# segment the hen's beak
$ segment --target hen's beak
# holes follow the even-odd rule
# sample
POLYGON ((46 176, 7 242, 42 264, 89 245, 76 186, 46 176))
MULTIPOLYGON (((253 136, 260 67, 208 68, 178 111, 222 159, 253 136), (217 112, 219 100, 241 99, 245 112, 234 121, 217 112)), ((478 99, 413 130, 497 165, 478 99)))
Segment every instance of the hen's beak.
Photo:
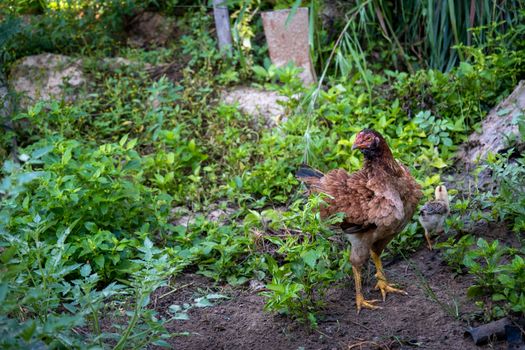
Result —
POLYGON ((360 145, 356 143, 354 143, 351 148, 353 150, 361 148, 360 147, 360 145))

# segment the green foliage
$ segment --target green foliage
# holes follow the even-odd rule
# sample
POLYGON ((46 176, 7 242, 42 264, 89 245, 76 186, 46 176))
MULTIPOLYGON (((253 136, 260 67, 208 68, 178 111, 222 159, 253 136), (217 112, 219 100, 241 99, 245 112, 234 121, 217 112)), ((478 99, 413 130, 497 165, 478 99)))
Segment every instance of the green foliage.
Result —
POLYGON ((163 325, 169 321, 181 318, 175 313, 171 319, 159 319, 155 311, 147 308, 150 294, 160 286, 164 284, 164 280, 175 271, 176 267, 167 267, 167 255, 161 255, 159 250, 147 238, 138 249, 140 253, 134 261, 141 269, 131 274, 129 287, 113 282, 100 289, 100 277, 92 268, 90 264, 75 263, 68 253, 74 244, 66 242, 74 227, 68 227, 56 233, 58 240, 54 243, 49 243, 40 239, 40 229, 33 229, 29 238, 20 238, 0 229, 2 240, 9 243, 8 247, 1 255, 3 266, 3 273, 0 279, 0 299, 2 303, 0 307, 0 345, 4 348, 50 347, 57 348, 83 349, 90 346, 98 346, 102 348, 106 345, 117 343, 116 348, 122 348, 127 344, 138 344, 137 349, 148 343, 159 344, 162 340, 170 337, 163 325), (114 324, 114 332, 102 331, 100 323, 104 320, 106 311, 118 309, 130 301, 134 304, 134 311, 128 314, 129 318, 122 318, 114 324), (90 327, 92 333, 82 337, 74 331, 76 327, 90 327))
POLYGON ((133 149, 137 141, 124 138, 117 144, 103 144, 95 150, 73 140, 51 140, 46 147, 43 142, 29 149, 25 164, 20 168, 10 161, 4 163, 3 171, 6 176, 2 184, 2 191, 6 196, 0 215, 0 227, 23 239, 28 239, 33 232, 38 232, 39 239, 52 245, 57 241, 56 233, 69 227, 68 243, 72 243, 66 254, 74 261, 92 261, 94 269, 105 279, 110 279, 131 269, 133 265, 130 260, 137 255, 136 249, 148 234, 162 233, 166 228, 171 199, 167 194, 158 193, 144 185, 141 156, 133 149))
POLYGON ((451 147, 453 144, 452 140, 450 137, 449 131, 453 130, 454 126, 450 120, 437 120, 433 115, 432 117, 429 111, 425 111, 417 114, 414 120, 429 136, 428 138, 431 143, 437 146, 441 144, 446 147, 451 147))
MULTIPOLYGON (((490 243, 482 238, 478 239, 474 248, 475 237, 467 234, 456 241, 452 238, 437 246, 444 249, 444 257, 448 264, 458 273, 466 272, 476 277, 473 286, 469 288, 467 295, 483 300, 478 303, 487 309, 486 318, 498 318, 510 311, 524 313, 525 297, 523 290, 525 281, 522 271, 524 251, 504 246, 497 239, 490 243), (494 303, 484 302, 486 297, 490 297, 494 303)), ((492 188, 483 192, 478 189, 474 197, 456 201, 455 208, 460 212, 447 221, 462 223, 468 214, 472 221, 484 220, 491 222, 507 222, 521 244, 522 240, 519 235, 523 230, 525 219, 523 208, 525 203, 524 182, 524 160, 522 156, 516 159, 512 157, 514 150, 510 149, 506 154, 488 154, 487 163, 477 168, 476 174, 490 170, 492 188)), ((456 228, 463 229, 462 225, 455 223, 456 228)))
POLYGON ((416 222, 412 222, 398 235, 390 242, 387 248, 388 252, 391 256, 402 256, 408 252, 415 252, 421 245, 423 236, 420 231, 418 231, 420 225, 416 222))
POLYGON ((438 243, 436 247, 443 250, 443 258, 454 270, 458 274, 463 272, 463 259, 467 253, 475 243, 475 238, 470 235, 465 235, 457 240, 452 237, 446 241, 442 243, 438 243))
POLYGON ((522 22, 524 6, 520 1, 511 1, 501 6, 492 1, 473 1, 469 2, 447 1, 436 2, 428 1, 375 1, 361 0, 356 2, 350 13, 355 13, 357 25, 356 41, 362 37, 371 50, 382 45, 387 46, 389 50, 381 50, 385 56, 381 62, 386 63, 390 59, 398 68, 402 63, 413 72, 416 64, 420 67, 426 67, 443 71, 449 71, 464 58, 461 51, 456 49, 458 44, 470 45, 476 43, 480 48, 489 45, 496 40, 508 41, 504 38, 509 27, 513 27, 523 30, 522 22), (478 28, 474 32, 471 28, 478 28))
POLYGON ((475 178, 472 193, 464 193, 455 201, 454 208, 457 212, 448 221, 455 229, 462 230, 465 218, 475 222, 481 220, 489 222, 507 222, 512 230, 518 234, 523 230, 525 219, 523 208, 525 201, 525 194, 523 190, 524 182, 524 156, 514 158, 514 148, 510 148, 505 154, 489 154, 485 162, 476 168, 474 172, 475 178), (485 181, 485 188, 481 188, 479 177, 484 173, 485 181))
POLYGON ((489 242, 482 238, 478 239, 475 245, 473 246, 475 240, 473 236, 468 235, 455 242, 451 239, 440 246, 445 249, 445 258, 457 271, 464 270, 475 278, 475 283, 466 291, 469 297, 480 299, 479 305, 487 308, 487 318, 501 318, 510 311, 524 314, 525 310, 525 276, 523 272, 524 263, 523 252, 515 249, 502 246, 498 240, 489 242), (491 302, 486 299, 490 298, 491 302))
POLYGON ((113 34, 122 32, 124 15, 129 14, 136 6, 133 1, 102 1, 98 0, 88 2, 80 0, 76 1, 63 1, 46 3, 46 1, 32 1, 27 3, 10 0, 0 6, 0 14, 9 18, 17 18, 22 14, 36 12, 40 14, 26 16, 25 19, 17 22, 18 31, 14 35, 10 35, 5 45, 0 46, 1 64, 9 63, 21 57, 42 52, 61 52, 68 53, 82 51, 92 51, 98 49, 103 49, 109 52, 118 39, 118 35, 113 34))
POLYGON ((264 275, 264 263, 259 256, 249 254, 253 252, 253 240, 235 225, 219 225, 206 219, 199 215, 188 227, 180 226, 175 227, 173 235, 168 240, 170 254, 174 263, 183 265, 196 264, 200 273, 208 277, 218 280, 223 279, 234 285, 239 285, 245 283, 251 275, 256 274, 262 279, 264 275))
POLYGON ((275 248, 275 256, 267 255, 268 270, 272 277, 271 281, 267 286, 268 291, 261 293, 268 298, 266 305, 267 310, 280 312, 294 317, 301 321, 308 321, 312 327, 317 325, 316 312, 323 303, 323 295, 327 287, 348 274, 350 265, 347 250, 336 245, 331 239, 335 236, 325 225, 340 222, 342 216, 336 216, 331 220, 322 222, 319 215, 318 208, 323 202, 320 197, 312 197, 303 210, 300 206, 301 201, 294 202, 290 207, 290 211, 282 214, 273 210, 267 210, 260 213, 255 212, 246 216, 244 223, 247 228, 258 222, 264 222, 276 234, 263 236, 263 240, 275 248))
MULTIPOLYGON (((223 84, 228 84, 239 81, 240 76, 238 66, 242 62, 243 56, 237 51, 232 54, 228 54, 219 52, 215 38, 208 29, 212 27, 213 19, 207 11, 205 7, 201 7, 199 11, 193 16, 189 20, 188 28, 189 34, 182 37, 181 42, 182 50, 183 54, 190 55, 190 59, 188 65, 192 72, 207 78, 209 82, 215 80, 223 84)), ((245 75, 247 70, 245 67, 241 72, 245 75)))
POLYGON ((187 137, 188 133, 184 130, 185 124, 180 124, 172 130, 160 130, 157 135, 155 144, 156 150, 154 153, 148 155, 143 158, 143 165, 144 175, 149 183, 160 190, 166 192, 175 196, 175 199, 182 202, 188 198, 188 192, 195 195, 195 199, 199 200, 203 194, 201 190, 201 170, 200 165, 207 157, 199 148, 193 139, 188 141, 187 137))
MULTIPOLYGON (((495 286, 497 279, 497 274, 502 258, 507 251, 499 245, 499 241, 496 240, 490 243, 481 238, 477 240, 477 248, 469 251, 465 255, 463 259, 463 263, 470 273, 474 275, 477 279, 477 284, 476 288, 480 288, 482 290, 485 288, 491 288, 495 286)), ((470 292, 467 294, 471 295, 474 293, 470 292)))
POLYGON ((515 255, 510 264, 505 264, 499 269, 497 278, 499 283, 499 293, 493 293, 492 298, 495 302, 502 301, 508 303, 512 311, 523 314, 525 314, 525 277, 524 273, 525 269, 525 262, 522 256, 515 255))
MULTIPOLYGON (((493 220, 502 221, 511 221, 513 230, 517 233, 523 232, 525 225, 525 155, 512 161, 510 158, 514 150, 512 149, 505 155, 493 155, 488 158, 488 165, 492 173, 492 178, 497 187, 497 192, 493 193, 487 200, 492 204, 491 213, 493 220)), ((525 136, 524 132, 521 137, 525 136)))
MULTIPOLYGON (((453 42, 437 44, 440 49, 415 47, 425 59, 444 49, 447 53, 431 62, 429 66, 450 68, 448 73, 425 69, 414 73, 393 72, 365 59, 375 49, 380 61, 404 51, 400 59, 414 63, 406 54, 415 43, 401 40, 410 33, 397 33, 396 19, 387 14, 395 3, 361 1, 350 15, 357 25, 348 25, 339 42, 323 45, 324 33, 317 30, 312 42, 322 62, 327 51, 333 53, 318 87, 303 87, 298 75, 299 69, 291 64, 278 68, 263 58, 264 49, 250 33, 261 24, 250 19, 249 14, 270 6, 262 2, 241 15, 245 3, 231 3, 245 32, 238 39, 249 38, 254 44, 251 50, 236 49, 231 57, 220 55, 212 33, 212 18, 205 8, 188 12, 179 25, 184 34, 177 47, 150 51, 115 48, 121 33, 123 16, 138 8, 159 8, 171 14, 178 0, 137 3, 132 1, 100 2, 56 2, 9 1, 9 14, 42 12, 45 16, 28 25, 10 18, 10 29, 0 33, 3 63, 20 56, 45 50, 67 53, 80 51, 103 56, 116 50, 139 63, 114 70, 93 57, 82 60, 91 80, 85 95, 75 101, 38 103, 27 110, 13 115, 14 129, 0 136, 0 147, 6 147, 14 134, 19 138, 21 164, 7 160, 7 152, 1 150, 0 211, 0 339, 4 347, 40 346, 78 348, 89 346, 125 348, 168 346, 164 325, 169 321, 187 319, 190 308, 209 306, 223 295, 210 294, 195 298, 191 304, 171 305, 164 320, 149 306, 149 295, 168 278, 188 268, 212 279, 240 286, 253 279, 265 283, 266 309, 286 314, 315 327, 325 291, 350 273, 348 244, 329 225, 341 221, 341 215, 322 222, 318 212, 322 198, 303 199, 293 172, 303 160, 323 171, 340 166, 352 171, 361 167, 361 156, 351 149, 354 134, 368 126, 384 134, 396 157, 407 166, 430 196, 457 148, 478 125, 482 117, 515 85, 525 71, 521 44, 507 44, 481 27, 476 35, 485 36, 486 45, 449 50, 453 42), (283 117, 273 129, 233 106, 218 102, 222 89, 252 76, 260 86, 285 96, 283 117), (177 83, 165 77, 152 79, 143 63, 160 64, 180 56, 180 51, 189 61, 177 83), (359 40, 368 25, 364 19, 382 15, 384 22, 377 27, 393 42, 374 44, 374 31, 367 46, 359 40), (191 217, 185 226, 174 223, 180 214, 172 207, 182 207, 191 217), (220 220, 212 220, 210 211, 217 206, 228 214, 220 220), (104 316, 117 318, 109 331, 101 326, 104 316), (453 69, 455 51, 465 58, 453 69), (72 330, 77 326, 90 331, 82 337, 72 330), (394 51, 380 50, 392 43, 394 51), (335 61, 335 74, 329 69, 335 61)), ((474 237, 466 236, 443 244, 445 258, 458 273, 466 271, 474 275, 477 290, 489 292, 501 310, 523 312, 523 253, 481 240, 473 250, 474 237)), ((509 155, 490 156, 486 170, 490 170, 498 190, 457 194, 448 227, 463 230, 462 216, 469 214, 471 220, 508 220, 517 234, 524 229, 523 158, 509 155)), ((421 228, 414 220, 391 242, 388 253, 394 256, 417 250, 422 240, 421 228)), ((505 38, 518 38, 524 26, 515 26, 505 33, 505 38)), ((275 5, 299 5, 299 1, 278 1, 275 5)), ((402 12, 404 16, 420 10, 410 7, 402 12)), ((493 18, 499 18, 507 10, 498 8, 493 18)), ((515 123, 523 130, 523 118, 516 116, 515 123)), ((408 28, 420 28, 421 17, 408 28)), ((427 29, 410 34, 427 36, 427 29)), ((450 42, 451 29, 442 36, 450 42)))

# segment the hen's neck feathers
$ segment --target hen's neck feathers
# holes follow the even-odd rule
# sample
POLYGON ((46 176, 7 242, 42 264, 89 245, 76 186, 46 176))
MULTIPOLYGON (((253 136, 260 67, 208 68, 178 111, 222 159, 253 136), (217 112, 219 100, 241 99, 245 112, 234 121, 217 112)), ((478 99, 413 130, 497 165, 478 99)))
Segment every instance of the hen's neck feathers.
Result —
POLYGON ((397 176, 402 176, 404 173, 402 169, 394 158, 390 149, 384 140, 381 140, 380 144, 379 144, 377 149, 365 156, 363 168, 375 168, 380 167, 382 168, 392 175, 397 176))

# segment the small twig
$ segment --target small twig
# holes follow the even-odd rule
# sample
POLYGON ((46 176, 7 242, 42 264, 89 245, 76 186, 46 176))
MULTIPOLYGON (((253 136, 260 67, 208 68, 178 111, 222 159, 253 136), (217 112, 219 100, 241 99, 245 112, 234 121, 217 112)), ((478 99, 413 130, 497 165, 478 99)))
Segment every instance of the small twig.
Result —
POLYGON ((369 328, 355 321, 352 320, 348 320, 355 325, 356 325, 366 330, 371 332, 372 330, 369 328))
POLYGON ((324 336, 325 337, 332 339, 333 337, 323 332, 318 329, 315 329, 316 332, 324 336))
POLYGON ((349 344, 347 348, 348 350, 353 349, 357 347, 362 348, 363 345, 372 345, 378 348, 389 350, 390 349, 387 345, 378 343, 373 341, 362 341, 351 345, 349 344))
POLYGON ((173 294, 173 293, 189 286, 194 284, 194 282, 190 282, 190 283, 184 285, 177 288, 174 288, 170 291, 164 294, 157 298, 160 299, 158 300, 162 299, 167 296, 173 294))
POLYGON ((517 327, 519 328, 520 332, 524 335, 525 335, 525 331, 523 327, 522 326, 519 321, 512 321, 512 324, 517 327))

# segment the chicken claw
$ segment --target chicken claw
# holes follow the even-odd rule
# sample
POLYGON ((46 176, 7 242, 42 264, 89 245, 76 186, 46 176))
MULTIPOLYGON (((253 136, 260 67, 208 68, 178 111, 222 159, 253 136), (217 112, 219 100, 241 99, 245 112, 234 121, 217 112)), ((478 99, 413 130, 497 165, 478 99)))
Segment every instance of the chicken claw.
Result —
POLYGON ((381 309, 381 307, 372 304, 380 301, 378 300, 365 300, 362 293, 361 272, 361 267, 352 266, 354 276, 356 293, 356 302, 357 314, 359 314, 362 308, 375 309, 381 309))
POLYGON ((388 284, 386 280, 377 278, 379 279, 375 287, 375 289, 379 289, 381 292, 383 300, 383 302, 387 300, 386 299, 387 293, 400 293, 398 294, 409 295, 406 291, 392 287, 390 284, 388 284))
POLYGON ((365 300, 363 296, 361 295, 357 295, 356 298, 356 302, 357 312, 358 316, 362 308, 372 309, 373 310, 378 309, 382 309, 382 307, 373 304, 380 301, 379 299, 369 300, 365 300))
POLYGON ((408 293, 400 289, 395 288, 390 285, 387 281, 386 277, 385 277, 381 261, 380 256, 373 251, 370 252, 371 257, 376 267, 376 273, 375 275, 377 279, 377 283, 374 289, 380 289, 382 295, 383 301, 386 301, 386 297, 387 293, 397 293, 405 295, 408 295, 408 293))

